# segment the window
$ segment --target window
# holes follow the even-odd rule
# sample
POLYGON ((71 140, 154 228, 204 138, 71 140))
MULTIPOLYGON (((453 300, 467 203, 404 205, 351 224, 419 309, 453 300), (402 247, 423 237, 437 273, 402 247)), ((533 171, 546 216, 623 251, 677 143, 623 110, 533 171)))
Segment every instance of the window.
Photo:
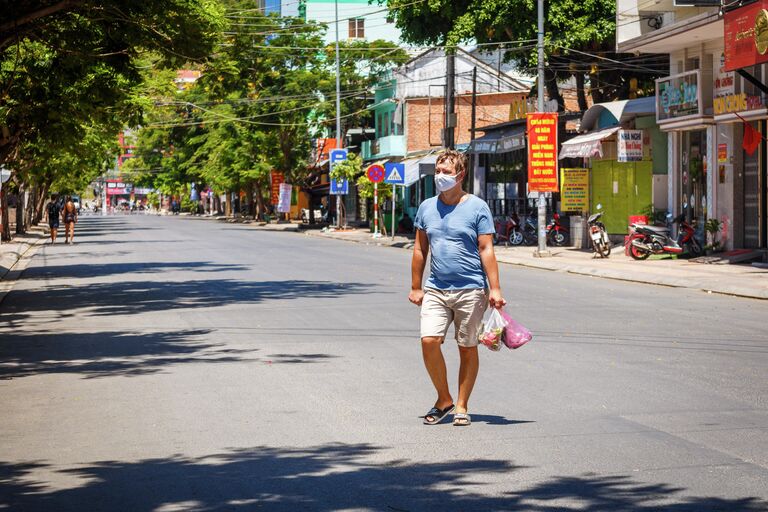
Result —
POLYGON ((365 20, 362 18, 353 19, 348 19, 349 25, 349 33, 348 37, 351 39, 361 39, 365 37, 364 22, 365 20))

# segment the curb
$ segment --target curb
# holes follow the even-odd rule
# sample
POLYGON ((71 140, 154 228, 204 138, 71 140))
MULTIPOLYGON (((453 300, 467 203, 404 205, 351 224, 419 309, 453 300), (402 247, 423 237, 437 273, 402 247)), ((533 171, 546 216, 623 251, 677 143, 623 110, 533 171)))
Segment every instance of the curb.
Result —
MULTIPOLYGON (((496 256, 499 263, 540 270, 573 274, 633 283, 693 290, 711 294, 716 294, 758 300, 768 300, 768 289, 760 290, 746 289, 737 285, 715 287, 689 280, 683 276, 673 278, 667 277, 642 278, 633 276, 625 272, 611 269, 600 269, 586 268, 579 265, 567 264, 562 265, 554 264, 547 264, 547 259, 536 262, 510 258, 496 256)), ((331 234, 305 232, 309 236, 346 241, 371 246, 385 246, 406 249, 413 249, 414 242, 395 242, 395 243, 370 240, 359 240, 331 234)))
POLYGON ((1 306, 6 296, 13 288, 15 282, 21 275, 37 252, 38 248, 47 240, 45 233, 34 229, 34 233, 39 237, 35 240, 30 242, 22 251, 17 253, 17 258, 0 277, 0 304, 1 306))

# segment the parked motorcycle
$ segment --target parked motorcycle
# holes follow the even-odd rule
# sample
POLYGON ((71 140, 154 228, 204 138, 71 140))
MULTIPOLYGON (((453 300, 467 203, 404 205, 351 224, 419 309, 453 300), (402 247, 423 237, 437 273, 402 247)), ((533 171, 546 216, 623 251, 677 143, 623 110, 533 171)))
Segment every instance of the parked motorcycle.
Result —
POLYGON ((560 223, 560 215, 555 211, 552 222, 547 225, 547 243, 552 243, 556 246, 562 246, 566 244, 568 229, 560 223))
POLYGON ((636 260, 645 260, 652 254, 680 254, 687 253, 695 257, 703 254, 703 249, 695 237, 695 228, 685 220, 687 216, 683 213, 671 220, 670 226, 665 227, 634 224, 630 226, 631 232, 627 240, 627 249, 631 257, 636 260), (679 225, 677 241, 670 237, 671 227, 674 223, 679 225))
POLYGON ((532 246, 538 244, 538 228, 536 218, 531 214, 526 216, 521 232, 522 232, 523 238, 525 245, 532 246))
POLYGON ((497 244, 502 242, 517 246, 522 243, 524 238, 522 233, 519 228, 519 219, 515 213, 511 216, 507 217, 496 217, 494 220, 495 230, 494 239, 494 243, 497 244))
MULTIPOLYGON (((598 212, 588 217, 587 222, 590 237, 594 251, 597 254, 602 258, 608 258, 611 252, 611 246, 605 226, 599 219, 603 216, 603 212, 598 212)), ((597 209, 601 210, 601 205, 597 204, 597 209)))

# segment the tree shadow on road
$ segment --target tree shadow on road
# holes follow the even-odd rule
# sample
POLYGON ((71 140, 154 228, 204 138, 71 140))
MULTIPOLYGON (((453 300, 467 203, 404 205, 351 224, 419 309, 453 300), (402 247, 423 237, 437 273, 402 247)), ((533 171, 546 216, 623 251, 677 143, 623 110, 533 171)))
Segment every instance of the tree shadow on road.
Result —
POLYGON ((685 489, 667 484, 650 484, 625 476, 601 476, 593 474, 571 477, 555 477, 542 483, 533 483, 519 474, 524 468, 506 460, 483 459, 437 462, 387 459, 385 449, 368 444, 329 444, 307 448, 254 447, 194 458, 180 455, 131 462, 103 461, 61 470, 68 483, 66 488, 49 487, 42 479, 58 468, 44 467, 40 462, 0 463, 0 508, 30 512, 100 510, 142 512, 177 510, 211 511, 216 510, 324 511, 353 510, 386 511, 489 511, 512 510, 543 512, 575 510, 591 512, 622 511, 660 512, 763 511, 768 503, 753 497, 734 499, 685 496, 685 489))
POLYGON ((259 349, 227 349, 202 340, 210 330, 179 330, 181 331, 141 333, 132 332, 62 333, 29 334, 20 333, 9 336, 0 345, 0 379, 18 378, 43 374, 79 374, 86 378, 114 376, 136 376, 156 373, 170 365, 197 363, 213 364, 255 360, 250 355, 259 349))
POLYGON ((212 262, 197 261, 189 262, 137 262, 115 263, 64 265, 58 265, 36 266, 27 268, 23 275, 24 280, 70 278, 101 277, 124 274, 164 273, 171 271, 188 271, 204 273, 212 273, 228 271, 248 271, 250 267, 238 264, 220 264, 212 262))
POLYGON ((367 283, 294 280, 276 281, 252 281, 228 279, 181 281, 127 281, 104 283, 90 283, 79 286, 55 285, 43 288, 29 289, 15 289, 3 300, 0 324, 12 327, 38 312, 47 311, 57 315, 63 309, 69 315, 76 313, 85 316, 105 316, 135 314, 181 309, 225 306, 233 304, 257 304, 269 301, 304 299, 331 299, 357 294, 371 293, 378 285, 367 283))

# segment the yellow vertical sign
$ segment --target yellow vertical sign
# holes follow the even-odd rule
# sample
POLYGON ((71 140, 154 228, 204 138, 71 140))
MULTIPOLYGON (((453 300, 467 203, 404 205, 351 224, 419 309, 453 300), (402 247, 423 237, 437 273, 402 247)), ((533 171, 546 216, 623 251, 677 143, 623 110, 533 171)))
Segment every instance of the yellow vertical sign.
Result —
POLYGON ((584 212, 589 210, 589 169, 583 168, 561 168, 561 210, 564 212, 584 212))

